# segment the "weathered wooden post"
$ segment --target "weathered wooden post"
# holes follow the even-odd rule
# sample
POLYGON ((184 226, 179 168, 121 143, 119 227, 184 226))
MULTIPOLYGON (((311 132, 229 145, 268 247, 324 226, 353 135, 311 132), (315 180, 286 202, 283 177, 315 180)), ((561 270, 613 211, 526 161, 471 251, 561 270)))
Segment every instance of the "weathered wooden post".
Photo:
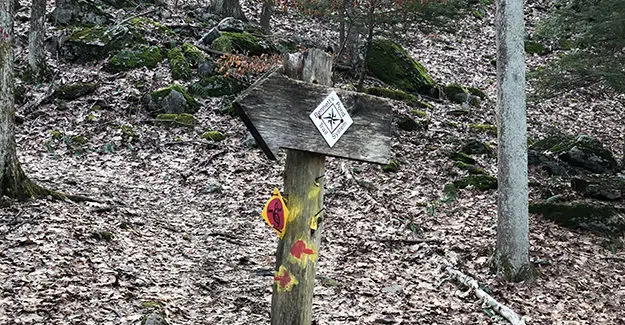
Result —
POLYGON ((287 149, 284 183, 287 209, 281 209, 278 199, 272 200, 264 210, 265 219, 269 209, 276 219, 267 221, 272 225, 281 238, 277 249, 271 312, 271 325, 310 325, 312 316, 312 298, 318 253, 323 223, 323 187, 326 155, 383 164, 389 162, 392 113, 390 103, 384 99, 359 93, 329 88, 331 81, 332 57, 321 50, 312 49, 307 52, 287 55, 281 70, 275 71, 258 81, 236 99, 233 105, 248 128, 268 157, 275 160, 280 147, 287 149), (286 216, 282 222, 279 216, 286 216), (278 205, 272 207, 274 200, 278 205))

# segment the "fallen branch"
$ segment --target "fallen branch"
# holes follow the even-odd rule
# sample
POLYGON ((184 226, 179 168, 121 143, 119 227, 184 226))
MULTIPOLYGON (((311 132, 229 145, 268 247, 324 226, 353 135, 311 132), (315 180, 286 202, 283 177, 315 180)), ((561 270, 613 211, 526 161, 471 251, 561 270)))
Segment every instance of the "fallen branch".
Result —
POLYGON ((201 44, 195 44, 195 46, 201 50, 206 52, 210 54, 215 54, 220 56, 227 55, 227 53, 212 49, 208 47, 201 44))
POLYGON ((455 269, 448 262, 445 268, 446 272, 454 279, 466 286, 472 288, 478 298, 482 299, 484 303, 497 313, 509 321, 513 325, 525 325, 525 319, 512 310, 508 307, 498 302, 491 296, 480 288, 479 283, 471 277, 464 274, 460 271, 455 269))

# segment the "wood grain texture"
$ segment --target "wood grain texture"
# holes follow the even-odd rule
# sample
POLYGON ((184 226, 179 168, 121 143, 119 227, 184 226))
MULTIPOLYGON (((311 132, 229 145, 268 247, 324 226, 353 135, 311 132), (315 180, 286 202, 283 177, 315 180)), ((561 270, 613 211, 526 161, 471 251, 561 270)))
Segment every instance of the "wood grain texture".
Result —
MULTIPOLYGON (((293 258, 292 249, 297 242, 302 242, 318 256, 323 225, 324 177, 318 177, 325 173, 325 156, 321 154, 295 150, 287 150, 287 154, 284 175, 284 190, 287 197, 287 206, 291 214, 284 237, 279 242, 276 254, 276 272, 278 276, 281 267, 289 272, 291 276, 299 282, 289 292, 280 291, 278 287, 279 283, 274 281, 272 299, 271 325, 310 325, 312 320, 312 303, 317 261, 309 260, 304 266, 298 260, 293 258), (311 222, 313 218, 317 225, 316 229, 311 229, 311 222)), ((318 49, 311 49, 304 53, 292 54, 285 58, 285 74, 295 78, 301 78, 305 81, 319 81, 327 85, 331 84, 332 59, 328 54, 318 49), (304 71, 308 72, 299 74, 304 71)))
POLYGON ((253 85, 235 100, 234 107, 263 150, 271 160, 275 160, 280 148, 299 150, 355 160, 384 164, 388 163, 390 156, 390 150, 392 119, 392 104, 387 100, 374 96, 303 82, 286 77, 279 71, 275 71, 253 85), (331 91, 336 91, 343 104, 353 119, 353 123, 333 147, 329 147, 308 116, 331 91))

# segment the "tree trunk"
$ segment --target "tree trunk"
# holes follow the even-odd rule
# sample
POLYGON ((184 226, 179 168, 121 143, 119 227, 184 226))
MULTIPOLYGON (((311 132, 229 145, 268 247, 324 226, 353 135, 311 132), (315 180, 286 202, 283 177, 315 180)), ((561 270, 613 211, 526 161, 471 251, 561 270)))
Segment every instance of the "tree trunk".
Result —
POLYGON ((16 152, 15 129, 14 84, 14 78, 13 63, 14 59, 13 48, 13 24, 14 0, 0 0, 0 196, 6 196, 18 199, 25 199, 35 197, 44 194, 45 190, 34 184, 26 177, 18 161, 16 152))
POLYGON ((274 0, 264 0, 261 14, 260 19, 260 25, 266 35, 271 33, 271 24, 270 22, 272 14, 274 4, 274 0))
POLYGON ((525 78, 523 0, 498 0, 496 16, 497 68, 498 142, 498 212, 497 241, 494 261, 496 268, 507 280, 520 281, 531 275, 529 260, 528 191, 526 109, 525 78))
POLYGON ((211 0, 208 10, 212 13, 224 17, 233 17, 244 21, 248 21, 247 20, 242 10, 240 5, 239 0, 211 0))
POLYGON ((46 55, 44 50, 45 28, 46 0, 32 0, 30 23, 29 42, 28 50, 29 49, 28 58, 31 80, 40 81, 44 79, 47 74, 46 55))
MULTIPOLYGON (((319 250, 323 220, 323 179, 325 168, 325 155, 293 150, 288 150, 284 175, 284 190, 287 195, 287 207, 289 211, 289 219, 284 236, 279 243, 276 255, 276 271, 274 279, 271 314, 271 325, 310 325, 312 318, 312 303, 316 266, 316 260, 319 250)), ((332 57, 320 50, 312 49, 303 54, 291 54, 284 64, 287 76, 325 85, 331 85, 331 73, 332 57)))

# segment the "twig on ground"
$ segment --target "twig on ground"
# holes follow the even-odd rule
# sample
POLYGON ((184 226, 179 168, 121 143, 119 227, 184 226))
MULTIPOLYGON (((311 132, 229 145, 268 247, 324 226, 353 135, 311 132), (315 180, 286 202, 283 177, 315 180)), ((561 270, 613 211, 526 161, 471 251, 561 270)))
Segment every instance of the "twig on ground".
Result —
POLYGON ((477 297, 483 300, 484 304, 490 307, 494 311, 506 319, 513 325, 525 325, 525 319, 512 310, 508 307, 498 302, 491 296, 480 288, 479 283, 471 277, 452 267, 451 263, 445 262, 446 266, 445 267, 446 272, 454 279, 466 286, 473 289, 477 297))

